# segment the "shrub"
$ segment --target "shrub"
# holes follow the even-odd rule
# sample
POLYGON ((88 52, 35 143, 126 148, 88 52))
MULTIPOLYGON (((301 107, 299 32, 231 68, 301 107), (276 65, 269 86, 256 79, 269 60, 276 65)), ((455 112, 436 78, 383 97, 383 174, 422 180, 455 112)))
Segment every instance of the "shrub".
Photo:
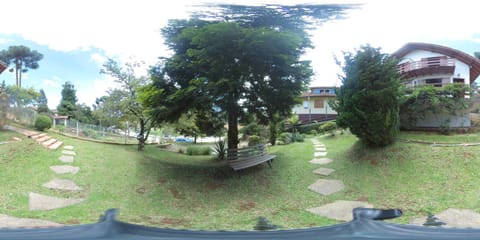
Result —
POLYGON ((304 137, 303 134, 297 133, 293 134, 291 136, 291 142, 302 142, 304 141, 304 137))
POLYGON ((252 135, 249 137, 248 146, 254 146, 260 144, 261 144, 261 137, 256 135, 252 135))
POLYGON ((213 151, 215 154, 218 160, 224 160, 227 152, 227 150, 226 146, 225 141, 221 140, 219 141, 217 141, 213 147, 213 151))
POLYGON ((52 124, 52 120, 48 116, 44 115, 38 115, 37 120, 36 118, 35 123, 34 125, 36 129, 40 131, 45 131, 43 130, 47 129, 51 128, 52 124))
POLYGON ((331 136, 333 136, 335 135, 335 131, 337 128, 337 126, 335 122, 334 121, 331 121, 324 123, 320 128, 322 132, 326 132, 330 133, 331 136))
POLYGON ((268 138, 269 134, 268 128, 266 126, 257 124, 257 123, 254 122, 247 125, 240 129, 240 133, 244 134, 242 136, 243 141, 244 140, 247 139, 248 136, 257 135, 255 136, 260 136, 264 138, 268 138))
POLYGON ((291 143, 291 137, 292 139, 291 133, 287 132, 282 132, 284 133, 281 133, 279 137, 279 142, 280 140, 281 144, 287 144, 291 143))
POLYGON ((312 129, 310 132, 311 135, 315 136, 319 133, 314 129, 312 129))
POLYGON ((211 148, 207 146, 199 146, 189 145, 191 146, 187 146, 186 153, 188 155, 210 155, 211 148))
POLYGON ((319 128, 320 125, 321 127, 321 123, 312 123, 303 125, 297 127, 298 132, 302 133, 303 134, 307 134, 311 132, 311 130, 315 130, 319 128))
POLYGON ((86 137, 94 139, 98 139, 99 135, 95 130, 87 128, 83 129, 82 130, 83 133, 86 137))

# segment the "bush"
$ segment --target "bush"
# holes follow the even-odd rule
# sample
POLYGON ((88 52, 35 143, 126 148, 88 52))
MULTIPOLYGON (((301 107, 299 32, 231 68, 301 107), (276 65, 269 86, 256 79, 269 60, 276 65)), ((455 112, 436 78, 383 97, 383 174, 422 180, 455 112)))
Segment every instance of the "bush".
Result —
POLYGON ((86 137, 94 139, 98 139, 99 135, 95 130, 87 128, 83 129, 82 130, 83 133, 86 137))
POLYGON ((293 134, 291 136, 291 142, 302 142, 304 141, 304 137, 303 134, 297 133, 293 134))
POLYGON ((210 155, 211 151, 211 148, 207 146, 199 146, 189 145, 191 146, 187 146, 186 153, 188 155, 192 155, 190 156, 197 155, 210 155))
POLYGON ((248 146, 254 146, 260 144, 261 144, 261 137, 256 135, 252 135, 249 137, 248 146))
POLYGON ((312 124, 308 124, 302 125, 297 127, 298 132, 302 133, 303 134, 307 134, 311 132, 313 130, 315 130, 319 128, 320 125, 321 127, 321 123, 310 123, 312 124))
POLYGON ((312 129, 310 132, 311 135, 315 136, 319 133, 314 129, 312 129))
POLYGON ((217 142, 216 142, 214 146, 213 147, 213 152, 215 153, 218 160, 224 160, 227 152, 227 150, 226 146, 225 141, 221 140, 217 142))
POLYGON ((335 136, 335 131, 337 128, 337 126, 335 122, 334 121, 330 121, 325 123, 320 127, 320 128, 322 132, 326 132, 330 133, 331 136, 335 136))
POLYGON ((288 132, 284 132, 280 134, 279 139, 280 143, 283 144, 287 144, 291 143, 292 136, 291 136, 292 134, 288 132))
POLYGON ((44 115, 38 115, 37 120, 36 118, 35 123, 34 125, 36 129, 40 131, 45 131, 43 130, 47 129, 51 128, 52 124, 52 120, 48 116, 44 115))
POLYGON ((255 136, 260 136, 264 138, 268 138, 269 136, 269 132, 267 126, 257 124, 257 123, 254 122, 247 125, 240 129, 240 133, 242 133, 242 139, 245 140, 246 140, 248 136, 257 135, 255 136))

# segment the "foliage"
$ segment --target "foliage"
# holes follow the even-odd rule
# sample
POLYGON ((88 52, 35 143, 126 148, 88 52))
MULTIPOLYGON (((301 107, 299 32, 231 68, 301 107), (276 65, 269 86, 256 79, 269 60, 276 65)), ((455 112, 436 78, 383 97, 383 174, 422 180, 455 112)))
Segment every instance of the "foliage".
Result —
POLYGON ((116 82, 120 84, 120 88, 115 90, 114 93, 119 97, 117 102, 109 101, 113 108, 119 111, 117 114, 122 117, 134 120, 139 125, 138 142, 138 151, 144 151, 145 142, 149 135, 150 131, 153 126, 154 122, 152 118, 149 114, 145 106, 141 103, 140 94, 141 88, 145 86, 148 79, 144 76, 137 77, 135 70, 142 67, 143 63, 134 61, 126 63, 122 68, 115 60, 109 59, 103 66, 100 73, 109 75, 114 78, 116 82))
POLYGON ((40 93, 33 88, 32 87, 28 88, 23 88, 16 86, 5 86, 5 92, 8 96, 8 102, 16 108, 30 107, 38 104, 39 96, 40 98, 40 93))
POLYGON ((280 140, 281 144, 288 144, 292 142, 292 134, 288 132, 285 132, 281 133, 279 137, 279 142, 280 140))
POLYGON ((254 146, 262 143, 262 138, 260 136, 254 135, 250 135, 248 139, 248 146, 254 146))
POLYGON ((38 62, 43 58, 43 55, 35 50, 32 51, 31 49, 27 47, 22 45, 16 46, 11 46, 6 50, 0 51, 0 60, 4 62, 8 65, 12 64, 14 66, 8 70, 11 72, 15 71, 16 77, 16 86, 21 88, 22 73, 28 72, 28 69, 37 69, 39 66, 38 62))
POLYGON ((36 129, 40 131, 45 131, 43 130, 47 129, 51 128, 52 124, 52 119, 45 115, 42 114, 38 115, 34 125, 36 129))
POLYGON ((335 134, 335 132, 337 128, 336 122, 334 121, 328 121, 330 122, 325 122, 327 123, 322 124, 320 128, 322 132, 326 132, 330 133, 331 136, 334 136, 335 134))
POLYGON ((400 98, 402 94, 400 90, 400 75, 397 69, 398 60, 390 57, 386 54, 381 53, 379 49, 367 45, 362 47, 354 53, 344 53, 343 65, 339 63, 345 75, 341 76, 342 81, 342 85, 337 95, 337 101, 333 106, 338 114, 336 122, 340 128, 349 128, 351 132, 364 142, 368 146, 385 146, 391 144, 398 133, 399 125, 399 112, 400 98))
POLYGON ((77 104, 76 106, 76 110, 75 115, 77 120, 82 123, 89 124, 97 124, 97 122, 90 107, 83 103, 81 104, 77 104))
POLYGON ((314 123, 304 124, 297 127, 298 132, 303 133, 301 134, 306 134, 311 133, 312 130, 314 130, 318 131, 323 123, 321 122, 316 122, 318 123, 314 123))
POLYGON ((310 132, 311 135, 316 136, 318 133, 318 131, 314 129, 313 128, 310 132))
POLYGON ((428 113, 437 116, 443 113, 447 113, 453 115, 457 115, 470 108, 472 104, 471 100, 464 97, 466 94, 471 96, 473 92, 471 88, 467 85, 459 83, 453 83, 440 88, 431 86, 423 86, 415 88, 410 94, 403 96, 400 107, 400 117, 401 127, 405 129, 410 129, 414 127, 417 121, 425 118, 428 113))
POLYGON ((99 137, 99 135, 95 130, 88 128, 83 128, 82 131, 85 136, 89 138, 96 139, 100 138, 99 137))
POLYGON ((259 136, 262 138, 267 138, 268 136, 268 131, 266 126, 258 124, 257 122, 251 122, 240 129, 240 133, 242 133, 243 134, 242 139, 246 140, 250 136, 254 135, 259 136))
POLYGON ((214 143, 216 144, 213 147, 213 151, 215 154, 218 160, 224 160, 227 153, 227 150, 226 145, 224 140, 220 140, 214 143))
POLYGON ((303 134, 296 132, 298 133, 295 133, 291 134, 291 142, 304 142, 304 138, 305 138, 303 134))
POLYGON ((210 155, 211 149, 212 148, 208 146, 204 146, 189 145, 186 149, 186 154, 189 155, 193 156, 202 155, 210 155))
POLYGON ((185 21, 178 20, 171 22, 163 31, 168 47, 174 51, 174 55, 166 60, 163 67, 159 67, 153 71, 153 85, 157 90, 151 90, 151 94, 147 97, 146 102, 154 111, 153 115, 161 118, 165 116, 172 121, 178 119, 181 114, 192 110, 214 110, 218 112, 225 112, 228 124, 228 148, 236 148, 238 143, 238 119, 244 114, 243 110, 247 109, 249 113, 256 114, 261 124, 268 124, 274 114, 285 115, 290 112, 291 108, 295 103, 295 98, 309 82, 309 78, 312 74, 309 63, 298 60, 307 46, 308 39, 303 36, 291 31, 279 31, 264 27, 249 28, 233 22, 219 22, 209 23, 197 20, 185 21), (164 105, 168 105, 170 109, 156 108, 160 101, 164 105))
POLYGON ((37 112, 40 113, 50 113, 50 111, 48 107, 48 100, 43 89, 40 89, 39 94, 38 101, 37 112))
POLYGON ((77 99, 76 94, 76 90, 74 85, 68 81, 62 85, 61 97, 62 96, 61 100, 58 106, 57 107, 58 115, 62 115, 67 116, 76 117, 76 109, 77 111, 76 105, 77 99))
POLYGON ((4 129, 3 128, 6 123, 7 118, 8 102, 8 96, 7 96, 5 83, 3 80, 2 85, 0 85, 0 129, 4 129))

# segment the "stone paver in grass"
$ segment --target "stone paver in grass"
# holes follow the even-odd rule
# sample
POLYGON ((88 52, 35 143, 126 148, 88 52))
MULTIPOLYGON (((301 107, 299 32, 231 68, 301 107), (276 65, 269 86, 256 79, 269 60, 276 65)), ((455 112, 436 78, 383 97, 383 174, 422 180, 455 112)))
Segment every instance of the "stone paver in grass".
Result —
POLYGON ((315 170, 314 169, 313 173, 325 176, 327 176, 334 172, 336 170, 329 168, 319 168, 315 170))
POLYGON ((52 166, 49 168, 57 174, 65 174, 69 173, 74 174, 79 173, 77 172, 81 169, 79 167, 67 165, 54 165, 56 166, 52 166))
POLYGON ((309 212, 325 217, 341 221, 349 221, 353 220, 353 209, 358 207, 369 208, 373 208, 373 205, 366 202, 356 201, 352 201, 339 200, 319 207, 307 209, 309 212))
POLYGON ((71 146, 67 145, 69 146, 64 146, 64 149, 67 150, 73 150, 74 148, 75 147, 71 146))
POLYGON ((72 163, 74 161, 74 157, 72 156, 63 155, 58 159, 61 161, 65 163, 72 163))
POLYGON ((70 180, 62 179, 54 179, 42 185, 44 187, 52 189, 64 190, 75 191, 79 191, 83 189, 80 187, 74 182, 70 180))
POLYGON ((334 160, 327 158, 315 158, 311 160, 310 163, 315 164, 327 164, 332 162, 334 160))
POLYGON ((0 215, 0 228, 13 228, 28 227, 32 228, 33 227, 52 227, 63 226, 63 224, 58 223, 45 220, 30 218, 19 218, 7 215, 1 214, 0 215))
POLYGON ((319 179, 314 183, 309 186, 308 189, 323 195, 327 196, 342 190, 345 188, 343 181, 339 180, 323 179, 319 179))
POLYGON ((315 152, 314 155, 314 157, 325 157, 327 154, 327 152, 315 152))
POLYGON ((31 211, 36 210, 49 210, 66 207, 69 206, 80 203, 85 199, 69 198, 61 198, 48 196, 31 192, 29 194, 29 208, 31 211))
POLYGON ((64 150, 63 149, 62 154, 69 155, 75 155, 77 154, 73 151, 68 150, 64 150))
POLYGON ((323 144, 319 144, 321 143, 317 144, 314 144, 314 147, 327 147, 323 144))
MULTIPOLYGON (((467 228, 480 228, 480 213, 474 211, 469 209, 461 209, 449 208, 444 211, 438 214, 434 215, 438 220, 436 221, 445 223, 447 225, 441 225, 444 227, 467 228)), ((417 225, 423 225, 426 221, 427 217, 423 217, 421 218, 417 218, 410 221, 410 224, 417 225)))
POLYGON ((315 147, 315 151, 318 152, 326 152, 326 148, 324 147, 315 147))

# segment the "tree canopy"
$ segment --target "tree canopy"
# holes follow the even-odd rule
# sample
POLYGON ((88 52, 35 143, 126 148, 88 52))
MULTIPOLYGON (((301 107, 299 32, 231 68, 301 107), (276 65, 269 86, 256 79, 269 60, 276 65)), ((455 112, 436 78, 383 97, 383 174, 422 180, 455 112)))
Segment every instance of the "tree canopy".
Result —
POLYGON ((400 99, 402 95, 400 88, 400 81, 401 77, 396 67, 398 62, 395 58, 391 58, 386 54, 381 53, 379 49, 367 45, 362 47, 353 53, 345 53, 342 68, 344 74, 341 78, 343 83, 337 95, 337 101, 333 108, 338 112, 337 121, 338 127, 347 128, 368 146, 384 146, 393 142, 399 130, 399 111, 400 99))
POLYGON ((76 94, 76 90, 73 84, 67 81, 62 86, 61 96, 62 96, 61 100, 58 106, 57 105, 57 110, 59 115, 64 115, 69 116, 76 117, 76 112, 77 108, 76 107, 77 99, 76 94))
POLYGON ((16 79, 16 86, 21 87, 22 79, 22 73, 28 72, 28 69, 37 69, 39 66, 38 62, 43 58, 42 54, 23 45, 17 46, 11 46, 6 50, 0 51, 0 60, 4 62, 8 65, 14 65, 9 71, 15 71, 16 79))

